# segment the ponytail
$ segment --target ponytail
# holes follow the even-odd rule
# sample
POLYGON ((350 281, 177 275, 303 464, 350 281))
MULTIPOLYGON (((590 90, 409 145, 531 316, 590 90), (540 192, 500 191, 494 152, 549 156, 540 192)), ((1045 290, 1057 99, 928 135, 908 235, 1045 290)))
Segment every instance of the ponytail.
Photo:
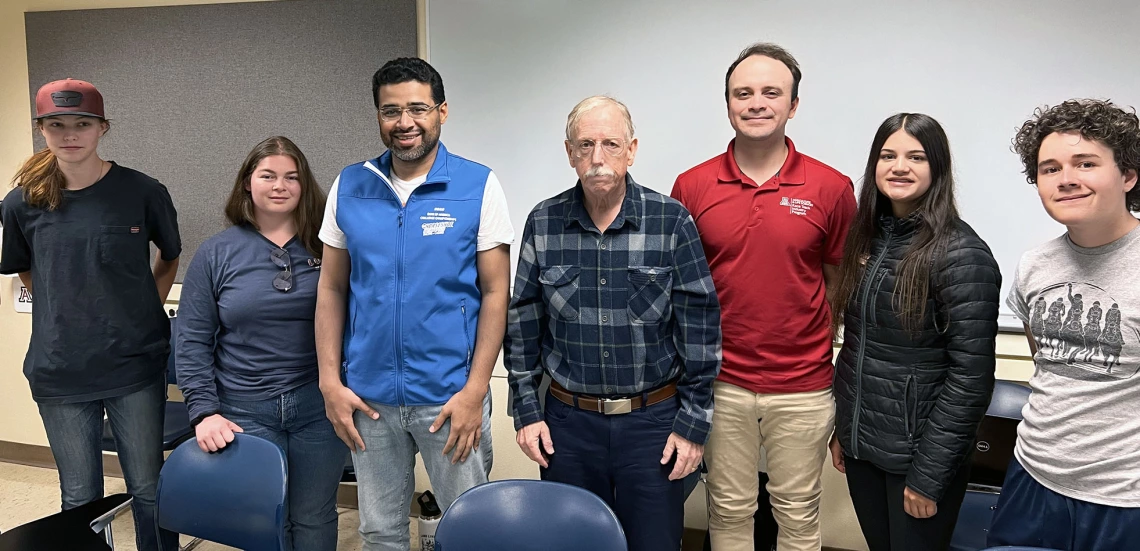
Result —
POLYGON ((44 148, 29 158, 16 173, 11 181, 17 186, 23 187, 23 198, 27 205, 53 211, 60 207, 63 195, 62 191, 66 186, 66 180, 58 164, 56 157, 49 148, 44 148))

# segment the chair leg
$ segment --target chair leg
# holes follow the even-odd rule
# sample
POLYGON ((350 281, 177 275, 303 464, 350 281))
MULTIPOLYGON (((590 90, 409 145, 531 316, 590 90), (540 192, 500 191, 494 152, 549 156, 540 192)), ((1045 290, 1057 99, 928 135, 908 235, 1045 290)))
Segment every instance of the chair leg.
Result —
POLYGON ((203 541, 202 539, 198 538, 194 538, 185 546, 180 548, 180 551, 191 551, 199 546, 203 541))
POLYGON ((113 538, 112 527, 109 522, 103 529, 103 533, 105 541, 108 545, 112 551, 115 549, 113 538))

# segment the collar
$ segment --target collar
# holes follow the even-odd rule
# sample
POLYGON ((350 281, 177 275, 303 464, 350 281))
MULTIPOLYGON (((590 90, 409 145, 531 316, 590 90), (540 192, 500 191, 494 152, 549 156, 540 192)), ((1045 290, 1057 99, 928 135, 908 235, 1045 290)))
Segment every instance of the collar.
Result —
MULTIPOLYGON (((423 184, 448 184, 451 180, 449 170, 446 161, 449 153, 441 140, 437 147, 435 159, 432 166, 423 184)), ((376 159, 374 163, 383 174, 390 180, 392 177, 392 154, 389 149, 376 159)))
POLYGON ((735 139, 731 140, 718 172, 718 183, 733 183, 746 185, 759 188, 787 185, 803 185, 805 181, 805 171, 803 158, 796 150, 794 144, 790 138, 785 137, 785 143, 788 149, 788 153, 784 163, 776 175, 766 182, 759 184, 743 173, 736 162, 734 149, 735 139))
MULTIPOLYGON (((606 230, 620 228, 627 223, 635 230, 640 229, 644 202, 641 188, 627 171, 625 196, 623 200, 621 209, 615 219, 606 230)), ((596 227, 584 205, 582 183, 578 180, 568 205, 565 216, 565 228, 577 222, 585 230, 596 227)))

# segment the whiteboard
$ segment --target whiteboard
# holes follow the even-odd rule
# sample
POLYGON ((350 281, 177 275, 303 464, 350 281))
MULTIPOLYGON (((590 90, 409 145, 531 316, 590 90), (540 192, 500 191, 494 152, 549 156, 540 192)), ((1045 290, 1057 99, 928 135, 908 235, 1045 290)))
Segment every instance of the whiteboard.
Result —
MULTIPOLYGON (((816 0, 774 1, 742 0, 530 0, 428 0, 428 58, 444 77, 450 109, 442 137, 452 151, 493 167, 503 184, 518 234, 534 204, 572 186, 576 178, 563 149, 565 117, 576 102, 589 95, 609 93, 629 105, 641 146, 631 173, 639 183, 668 194, 678 173, 724 151, 733 134, 726 117, 723 86, 726 69, 744 47, 755 41, 775 41, 792 51, 803 69, 800 109, 787 128, 798 149, 860 181, 873 134, 883 119, 899 111, 924 112, 940 120, 950 137, 962 216, 988 242, 1000 264, 1006 296, 1021 253, 1065 231, 1045 214, 1034 189, 1027 184, 1009 144, 1015 131, 1036 107, 1075 97, 1107 98, 1128 106, 1140 105, 1140 35, 1133 26, 1140 18, 1140 4, 1130 0, 1091 0, 1080 3, 1050 0, 923 2, 816 0)), ((1021 324, 1002 304, 1002 328, 1020 330, 1021 324)))

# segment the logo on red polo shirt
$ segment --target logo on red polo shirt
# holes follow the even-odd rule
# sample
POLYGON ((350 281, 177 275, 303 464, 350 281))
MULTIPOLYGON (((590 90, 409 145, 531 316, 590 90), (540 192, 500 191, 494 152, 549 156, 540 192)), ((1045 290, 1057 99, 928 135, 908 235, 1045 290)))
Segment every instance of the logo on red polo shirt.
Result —
POLYGON ((790 198, 785 196, 781 198, 779 205, 789 207, 789 213, 804 216, 814 207, 812 202, 806 199, 790 198))

